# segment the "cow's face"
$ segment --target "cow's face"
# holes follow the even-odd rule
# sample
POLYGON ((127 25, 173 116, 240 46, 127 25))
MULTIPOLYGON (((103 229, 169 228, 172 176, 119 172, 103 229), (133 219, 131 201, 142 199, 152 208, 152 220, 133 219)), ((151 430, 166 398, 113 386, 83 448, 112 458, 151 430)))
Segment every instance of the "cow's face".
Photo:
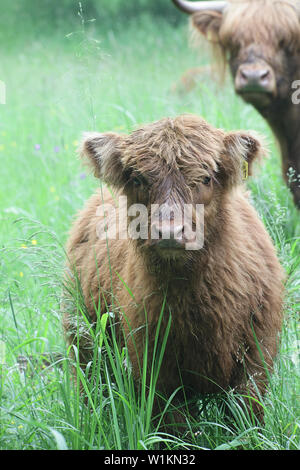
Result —
POLYGON ((228 48, 229 54, 229 63, 231 72, 234 82, 235 90, 245 101, 249 102, 257 107, 265 107, 269 105, 280 95, 287 96, 288 90, 287 76, 282 74, 283 68, 278 56, 276 65, 273 60, 267 57, 262 48, 254 43, 251 43, 248 47, 237 44, 228 48))
POLYGON ((247 161, 250 167, 253 160, 262 150, 260 142, 248 132, 234 132, 228 133, 214 128, 196 116, 185 115, 174 119, 165 119, 143 127, 126 136, 122 136, 112 133, 99 134, 95 133, 86 135, 82 145, 82 153, 87 156, 97 176, 116 188, 120 194, 127 196, 128 206, 128 224, 131 228, 138 211, 144 215, 138 221, 143 226, 139 232, 144 235, 135 240, 139 248, 154 253, 162 258, 186 257, 188 252, 202 247, 197 245, 203 234, 203 226, 197 225, 198 208, 204 211, 204 237, 220 226, 220 215, 227 193, 241 181, 243 162, 247 161), (199 228, 202 232, 196 233, 199 228))
POLYGON ((228 61, 233 78, 236 92, 248 102, 252 103, 258 109, 266 108, 276 100, 286 100, 292 92, 291 84, 297 77, 299 70, 300 44, 300 32, 299 11, 287 1, 273 2, 266 0, 257 0, 250 2, 241 2, 229 4, 223 12, 198 11, 192 17, 193 26, 201 32, 216 47, 221 48, 226 61, 228 61))

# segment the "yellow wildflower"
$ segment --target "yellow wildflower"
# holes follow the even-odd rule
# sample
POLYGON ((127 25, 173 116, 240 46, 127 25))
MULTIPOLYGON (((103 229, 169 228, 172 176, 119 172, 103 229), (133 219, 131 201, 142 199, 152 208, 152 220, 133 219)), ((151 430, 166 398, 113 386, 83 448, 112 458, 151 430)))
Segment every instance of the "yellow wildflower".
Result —
POLYGON ((31 240, 32 245, 37 245, 37 240, 33 239, 34 240, 31 240))

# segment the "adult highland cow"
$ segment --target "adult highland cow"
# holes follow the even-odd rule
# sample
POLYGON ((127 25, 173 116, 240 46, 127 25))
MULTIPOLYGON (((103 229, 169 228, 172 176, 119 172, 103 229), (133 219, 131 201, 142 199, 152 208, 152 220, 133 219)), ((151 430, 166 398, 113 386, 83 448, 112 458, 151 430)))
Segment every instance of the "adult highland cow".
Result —
POLYGON ((298 98, 297 82, 300 78, 300 2, 296 0, 232 0, 228 2, 212 1, 197 2, 178 0, 172 0, 183 11, 192 15, 191 19, 193 27, 204 36, 212 44, 215 51, 221 53, 224 64, 228 61, 234 82, 235 90, 245 101, 252 104, 267 121, 272 129, 279 143, 281 151, 283 177, 291 189, 296 206, 300 209, 300 106, 298 98))
MULTIPOLYGON (((262 223, 249 202, 242 185, 242 169, 244 162, 248 162, 250 173, 253 160, 264 152, 260 141, 249 132, 228 132, 214 128, 199 117, 186 115, 173 119, 167 118, 140 128, 128 135, 90 133, 85 135, 82 145, 82 155, 87 158, 97 177, 101 178, 115 190, 99 190, 91 197, 73 225, 67 247, 70 271, 78 276, 91 323, 97 322, 97 314, 113 310, 126 331, 128 348, 134 376, 138 381, 143 358, 146 334, 148 334, 148 363, 152 362, 156 331, 163 304, 164 308, 160 330, 162 336, 171 315, 171 324, 157 386, 158 390, 169 396, 183 384, 186 394, 206 394, 232 389, 255 397, 264 393, 268 376, 277 348, 282 316, 283 274, 270 239, 262 223), (139 220, 141 237, 128 237, 127 229, 134 221, 134 213, 137 207, 146 209, 146 218, 139 220), (195 215, 199 207, 204 207, 204 245, 195 245, 195 235, 199 229, 195 215), (129 216, 125 226, 119 222, 119 196, 127 198, 129 216), (192 207, 192 218, 183 221, 173 214, 184 211, 185 207, 192 207), (153 207, 159 216, 152 218, 153 207)), ((80 344, 82 362, 91 360, 90 351, 75 311, 65 311, 64 324, 69 343, 80 344)), ((258 417, 262 410, 254 399, 252 406, 258 417)))

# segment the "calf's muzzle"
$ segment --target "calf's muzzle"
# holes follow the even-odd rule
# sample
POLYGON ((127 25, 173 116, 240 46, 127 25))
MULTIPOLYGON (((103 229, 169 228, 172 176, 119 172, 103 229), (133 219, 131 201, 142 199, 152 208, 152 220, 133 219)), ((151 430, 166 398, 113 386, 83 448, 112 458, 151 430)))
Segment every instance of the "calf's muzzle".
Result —
POLYGON ((160 221, 152 223, 152 240, 156 240, 160 248, 173 248, 177 249, 179 248, 183 248, 185 243, 184 230, 184 225, 178 223, 174 223, 174 221, 160 221))

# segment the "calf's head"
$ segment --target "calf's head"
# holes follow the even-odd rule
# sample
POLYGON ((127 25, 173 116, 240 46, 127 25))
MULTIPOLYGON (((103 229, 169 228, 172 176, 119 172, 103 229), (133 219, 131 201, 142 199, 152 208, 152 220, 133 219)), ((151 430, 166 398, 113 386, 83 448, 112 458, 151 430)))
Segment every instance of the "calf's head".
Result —
POLYGON ((139 210, 143 216, 139 220, 141 236, 134 241, 141 250, 149 250, 161 258, 171 258, 184 257, 189 249, 194 250, 203 247, 197 245, 199 229, 203 235, 203 222, 197 222, 198 207, 203 210, 204 220, 204 240, 219 227, 223 216, 222 209, 233 190, 241 182, 243 165, 247 162, 250 174, 253 160, 264 151, 260 141, 249 132, 233 132, 227 133, 222 130, 213 128, 201 118, 191 115, 183 115, 174 119, 166 118, 140 128, 127 135, 119 135, 115 133, 85 133, 81 148, 82 155, 86 156, 94 171, 95 175, 117 190, 118 194, 127 197, 128 211, 128 228, 139 210))
POLYGON ((191 19, 193 28, 204 36, 212 45, 215 50, 221 52, 224 63, 228 62, 232 73, 236 92, 249 102, 259 109, 270 106, 275 100, 286 99, 291 91, 291 83, 296 79, 299 68, 300 38, 300 2, 289 0, 244 0, 224 2, 193 2, 178 0, 172 1, 184 11, 192 15, 191 19))

